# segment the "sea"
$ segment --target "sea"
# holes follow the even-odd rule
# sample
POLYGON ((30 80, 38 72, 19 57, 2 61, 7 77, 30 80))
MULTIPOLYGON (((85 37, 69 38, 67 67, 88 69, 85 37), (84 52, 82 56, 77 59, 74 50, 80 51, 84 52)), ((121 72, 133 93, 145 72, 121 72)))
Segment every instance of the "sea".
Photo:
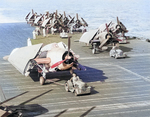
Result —
POLYGON ((116 21, 116 18, 119 17, 119 19, 126 27, 129 31, 126 35, 129 36, 133 36, 138 37, 144 40, 146 39, 150 39, 150 0, 0 0, 0 58, 1 58, 6 55, 9 55, 11 51, 15 48, 17 48, 22 47, 27 45, 27 38, 32 38, 32 31, 35 29, 25 22, 25 17, 32 9, 39 14, 44 14, 47 10, 51 13, 56 11, 56 10, 61 13, 65 12, 73 17, 78 13, 80 17, 83 17, 89 25, 87 30, 91 30, 96 29, 102 24, 112 21, 116 21))

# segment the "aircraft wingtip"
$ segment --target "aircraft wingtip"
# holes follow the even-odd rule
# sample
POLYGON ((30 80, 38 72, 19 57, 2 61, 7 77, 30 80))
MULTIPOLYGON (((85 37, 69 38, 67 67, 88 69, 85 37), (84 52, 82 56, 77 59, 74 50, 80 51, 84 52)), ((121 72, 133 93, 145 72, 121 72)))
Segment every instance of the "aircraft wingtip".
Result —
POLYGON ((9 55, 3 57, 4 60, 8 60, 9 56, 9 55))

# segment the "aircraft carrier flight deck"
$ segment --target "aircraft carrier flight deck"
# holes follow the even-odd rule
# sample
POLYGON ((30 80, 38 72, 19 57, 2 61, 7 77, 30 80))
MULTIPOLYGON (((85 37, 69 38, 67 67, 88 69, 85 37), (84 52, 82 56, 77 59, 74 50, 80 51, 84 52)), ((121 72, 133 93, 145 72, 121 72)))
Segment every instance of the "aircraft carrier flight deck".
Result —
MULTIPOLYGON (((47 83, 44 85, 40 85, 39 81, 35 82, 33 80, 37 74, 33 75, 32 78, 26 77, 21 74, 7 61, 0 59, 0 73, 1 97, 1 101, 14 97, 16 97, 3 104, 11 106, 13 108, 20 109, 24 117, 67 117, 113 117, 146 117, 150 116, 150 43, 137 39, 130 39, 128 44, 120 44, 120 48, 127 54, 127 58, 116 59, 109 56, 109 51, 99 52, 92 54, 91 47, 79 42, 72 40, 71 44, 71 48, 75 53, 80 55, 79 63, 86 67, 87 71, 75 71, 76 74, 85 82, 90 86, 92 86, 91 94, 76 96, 71 92, 66 92, 64 86, 59 84, 51 83, 47 83), (3 94, 4 92, 5 96, 3 94)), ((57 83, 64 84, 66 80, 71 78, 71 74, 68 72, 61 72, 57 74, 49 74, 54 78, 58 78, 62 79, 57 83)))

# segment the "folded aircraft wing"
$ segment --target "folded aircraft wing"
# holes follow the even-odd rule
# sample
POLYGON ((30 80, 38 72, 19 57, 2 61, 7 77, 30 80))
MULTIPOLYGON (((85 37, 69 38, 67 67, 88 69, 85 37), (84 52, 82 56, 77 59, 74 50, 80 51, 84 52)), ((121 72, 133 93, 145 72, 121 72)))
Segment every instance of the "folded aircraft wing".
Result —
POLYGON ((40 50, 43 44, 38 44, 36 45, 28 46, 20 48, 14 49, 9 56, 8 60, 20 73, 24 74, 24 70, 29 60, 35 58, 38 53, 40 50))
POLYGON ((79 41, 82 42, 87 43, 91 42, 89 41, 92 40, 97 32, 99 30, 91 30, 91 31, 83 33, 83 34, 80 39, 79 41))
POLYGON ((43 21, 45 22, 42 23, 42 27, 45 27, 48 22, 48 20, 49 22, 51 18, 49 18, 43 21))
POLYGON ((35 24, 39 23, 37 22, 43 17, 41 16, 40 16, 36 18, 34 22, 35 24))

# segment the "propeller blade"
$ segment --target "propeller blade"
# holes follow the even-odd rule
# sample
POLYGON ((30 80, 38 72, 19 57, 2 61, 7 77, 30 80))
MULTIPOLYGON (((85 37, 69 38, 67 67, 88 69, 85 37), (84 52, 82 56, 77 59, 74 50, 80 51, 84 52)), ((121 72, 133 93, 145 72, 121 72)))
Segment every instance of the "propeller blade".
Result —
POLYGON ((59 20, 62 20, 63 15, 59 13, 59 20))
POLYGON ((32 14, 34 14, 34 10, 32 8, 32 14))
POLYGON ((57 18, 57 9, 55 13, 54 11, 55 17, 56 20, 57 18))
POLYGON ((109 32, 109 30, 106 22, 106 28, 108 34, 109 32))
POLYGON ((66 17, 66 14, 64 10, 64 17, 66 17))
POLYGON ((88 26, 87 22, 81 17, 82 20, 85 24, 85 26, 88 26))
POLYGON ((77 69, 86 71, 86 67, 85 67, 78 63, 77 65, 78 65, 77 69))
POLYGON ((123 30, 122 33, 123 38, 125 35, 123 30))
POLYGON ((67 25, 73 22, 74 22, 74 18, 76 17, 73 17, 68 23, 67 25))
POLYGON ((55 19, 57 19, 57 11, 56 9, 55 15, 55 19))
POLYGON ((56 14, 57 16, 58 12, 56 9, 56 14))
POLYGON ((122 22, 121 24, 122 26, 121 27, 123 31, 124 32, 128 32, 128 31, 124 25, 123 24, 122 22))
POLYGON ((72 19, 72 18, 69 14, 70 19, 72 19))
POLYGON ((109 27, 112 22, 112 20, 107 26, 109 27))
POLYGON ((117 41, 121 41, 123 40, 119 39, 116 38, 117 41))
POLYGON ((71 42, 70 40, 71 36, 69 36, 68 39, 68 55, 69 55, 71 42))
POLYGON ((26 17, 25 19, 28 19, 28 15, 29 16, 31 12, 29 12, 26 17))
POLYGON ((100 48, 110 39, 108 38, 104 40, 99 47, 100 48))
POLYGON ((60 61, 59 61, 52 65, 51 68, 57 67, 59 65, 65 61, 67 59, 60 61))
POLYGON ((78 21, 78 12, 76 15, 78 21))
POLYGON ((120 22, 118 16, 117 19, 117 23, 119 26, 120 22))

